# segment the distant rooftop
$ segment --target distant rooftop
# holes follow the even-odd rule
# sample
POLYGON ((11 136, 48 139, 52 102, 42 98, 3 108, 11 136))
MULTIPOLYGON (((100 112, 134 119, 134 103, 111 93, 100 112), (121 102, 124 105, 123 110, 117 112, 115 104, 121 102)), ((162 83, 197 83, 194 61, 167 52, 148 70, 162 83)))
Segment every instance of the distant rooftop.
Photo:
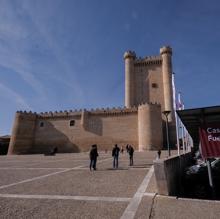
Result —
POLYGON ((0 139, 6 139, 11 138, 11 135, 2 135, 4 136, 0 136, 0 139))

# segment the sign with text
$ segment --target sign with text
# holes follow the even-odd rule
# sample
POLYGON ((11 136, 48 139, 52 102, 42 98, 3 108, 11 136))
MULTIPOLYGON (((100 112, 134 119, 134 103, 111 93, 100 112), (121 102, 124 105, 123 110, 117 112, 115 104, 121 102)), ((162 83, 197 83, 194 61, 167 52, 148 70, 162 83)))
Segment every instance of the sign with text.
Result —
POLYGON ((210 124, 206 124, 200 127, 199 131, 201 146, 201 153, 203 158, 207 158, 220 157, 220 123, 208 123, 210 124))

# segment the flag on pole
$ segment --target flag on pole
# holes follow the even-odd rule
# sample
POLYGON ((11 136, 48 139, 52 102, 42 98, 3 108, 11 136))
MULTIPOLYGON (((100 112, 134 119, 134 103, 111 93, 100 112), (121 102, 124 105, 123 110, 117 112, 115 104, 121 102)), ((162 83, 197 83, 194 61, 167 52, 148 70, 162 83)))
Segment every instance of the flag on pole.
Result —
POLYGON ((176 107, 176 95, 175 82, 175 76, 174 78, 175 73, 173 73, 172 76, 172 84, 173 98, 173 107, 175 112, 177 108, 176 107))
MULTIPOLYGON (((179 127, 180 138, 182 142, 182 145, 183 151, 185 154, 185 128, 183 124, 180 120, 179 118, 179 125, 178 129, 179 127)), ((184 105, 181 100, 181 92, 178 92, 177 108, 178 110, 182 110, 184 109, 184 105)))
MULTIPOLYGON (((186 150, 189 151, 190 151, 190 150, 193 145, 193 141, 187 130, 181 121, 179 120, 180 135, 182 140, 182 143, 184 154, 186 150)), ((181 99, 181 92, 178 92, 178 96, 177 107, 178 110, 184 110, 185 108, 184 104, 181 99)))
POLYGON ((181 100, 181 92, 178 92, 178 96, 177 107, 178 110, 183 110, 184 109, 184 105, 181 100))

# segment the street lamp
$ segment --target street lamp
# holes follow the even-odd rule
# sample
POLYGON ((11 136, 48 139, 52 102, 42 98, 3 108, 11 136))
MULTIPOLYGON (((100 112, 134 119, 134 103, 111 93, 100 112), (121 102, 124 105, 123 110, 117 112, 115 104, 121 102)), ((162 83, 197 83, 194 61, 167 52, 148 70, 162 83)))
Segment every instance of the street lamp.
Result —
POLYGON ((166 135, 167 143, 168 155, 170 156, 171 155, 170 152, 169 137, 168 122, 168 115, 169 115, 171 111, 167 110, 166 110, 162 112, 166 118, 166 135))

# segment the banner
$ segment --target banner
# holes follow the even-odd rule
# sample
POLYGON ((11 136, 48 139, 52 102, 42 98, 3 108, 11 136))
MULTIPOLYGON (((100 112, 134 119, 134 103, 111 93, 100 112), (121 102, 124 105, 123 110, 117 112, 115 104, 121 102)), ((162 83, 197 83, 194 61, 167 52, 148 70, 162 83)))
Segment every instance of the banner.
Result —
POLYGON ((220 123, 208 123, 210 124, 206 124, 200 127, 199 131, 201 146, 201 153, 203 158, 207 158, 220 157, 220 123))

